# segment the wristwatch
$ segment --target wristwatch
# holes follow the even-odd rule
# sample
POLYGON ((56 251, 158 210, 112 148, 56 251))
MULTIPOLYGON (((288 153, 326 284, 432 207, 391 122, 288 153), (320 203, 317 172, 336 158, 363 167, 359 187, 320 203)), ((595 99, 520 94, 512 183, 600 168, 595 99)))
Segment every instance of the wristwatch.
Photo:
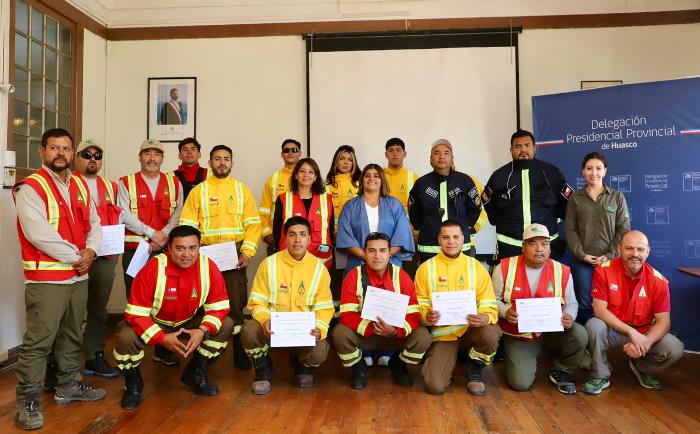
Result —
POLYGON ((205 326, 201 326, 201 324, 198 328, 203 331, 204 335, 203 336, 203 341, 208 340, 212 337, 211 336, 209 329, 205 326))

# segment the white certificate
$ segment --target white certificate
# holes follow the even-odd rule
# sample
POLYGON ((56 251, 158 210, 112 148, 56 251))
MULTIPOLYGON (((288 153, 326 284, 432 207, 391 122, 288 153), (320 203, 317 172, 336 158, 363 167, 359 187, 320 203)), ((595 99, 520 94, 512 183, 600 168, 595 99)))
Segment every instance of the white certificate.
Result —
POLYGON ((128 267, 126 273, 130 276, 135 278, 139 271, 144 267, 146 263, 150 258, 149 247, 149 243, 142 239, 140 242, 128 267))
POLYGON ((546 297, 544 298, 516 299, 516 310, 518 314, 518 333, 538 332, 536 333, 547 332, 563 331, 564 329, 561 322, 562 314, 561 302, 559 297, 546 297))
POLYGON ((124 252, 125 231, 125 227, 124 223, 119 225, 112 225, 102 226, 102 242, 97 252, 97 256, 104 256, 120 254, 124 252))
POLYGON ((386 290, 370 286, 368 286, 364 299, 361 315, 361 318, 376 321, 380 318, 387 324, 397 327, 403 327, 409 300, 409 296, 386 290))
POLYGON ((271 312, 271 347, 307 347, 316 345, 316 338, 311 333, 315 327, 315 312, 271 312))
POLYGON ((440 319, 436 324, 437 326, 456 325, 462 325, 467 324, 467 315, 473 314, 477 314, 476 296, 474 290, 463 290, 465 291, 432 292, 432 310, 440 312, 440 319))
POLYGON ((237 268, 238 256, 235 242, 231 241, 228 242, 220 243, 207 246, 200 246, 200 253, 205 255, 212 259, 219 269, 221 271, 225 271, 235 269, 237 268))

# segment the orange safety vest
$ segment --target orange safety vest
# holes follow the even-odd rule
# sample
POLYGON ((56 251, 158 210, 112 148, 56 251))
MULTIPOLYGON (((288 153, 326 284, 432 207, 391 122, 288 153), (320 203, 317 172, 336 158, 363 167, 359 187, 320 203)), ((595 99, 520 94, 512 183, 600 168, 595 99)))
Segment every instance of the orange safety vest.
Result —
MULTIPOLYGON (((140 173, 122 177, 121 181, 127 188, 129 195, 129 210, 142 222, 155 230, 160 230, 167 224, 170 218, 175 212, 177 205, 179 186, 179 180, 172 174, 161 173, 154 200, 145 181, 140 173)), ((135 250, 142 239, 146 239, 146 235, 138 235, 126 229, 125 238, 125 249, 135 250)))
MULTIPOLYGON (((331 267, 333 249, 330 229, 331 217, 333 210, 333 205, 331 197, 329 193, 315 194, 314 193, 308 215, 300 194, 289 191, 279 196, 282 206, 282 218, 283 224, 290 218, 294 216, 301 216, 307 219, 311 225, 310 243, 308 251, 316 257, 322 260, 327 267, 331 267)), ((281 251, 286 249, 286 244, 285 237, 281 235, 278 250, 281 251)))
POLYGON ((608 310, 622 321, 631 326, 641 333, 645 333, 654 323, 653 301, 657 292, 665 290, 664 276, 647 263, 643 265, 638 282, 632 290, 631 298, 627 290, 623 293, 624 277, 625 273, 621 258, 616 258, 596 268, 603 274, 607 284, 608 310))
MULTIPOLYGON (((45 203, 48 223, 54 228, 61 238, 74 245, 81 250, 86 247, 87 235, 91 229, 89 204, 91 199, 88 187, 81 178, 73 176, 69 186, 70 208, 68 206, 51 176, 46 169, 42 168, 14 186, 15 190, 24 183, 30 186, 35 190, 45 203)), ((20 243, 24 273, 27 280, 38 281, 65 281, 77 276, 77 271, 69 264, 61 262, 41 251, 27 240, 18 218, 17 227, 20 243)))
MULTIPOLYGON (((117 193, 117 184, 101 176, 97 176, 97 192, 101 200, 99 205, 96 204, 96 211, 100 219, 102 226, 115 225, 119 224, 119 221, 121 210, 117 205, 116 201, 117 193)), ((74 176, 84 179, 80 174, 76 173, 74 176)))
MULTIPOLYGON (((525 259, 520 255, 501 260, 501 269, 504 286, 501 300, 507 305, 511 305, 513 310, 516 311, 515 299, 522 299, 533 298, 525 269, 525 259)), ((548 259, 541 273, 538 286, 535 293, 534 298, 559 297, 563 306, 566 302, 564 292, 570 277, 570 271, 569 267, 558 262, 548 259)), ((540 337, 541 333, 518 333, 518 324, 512 324, 503 318, 499 318, 499 324, 504 334, 526 341, 531 341, 540 337)))

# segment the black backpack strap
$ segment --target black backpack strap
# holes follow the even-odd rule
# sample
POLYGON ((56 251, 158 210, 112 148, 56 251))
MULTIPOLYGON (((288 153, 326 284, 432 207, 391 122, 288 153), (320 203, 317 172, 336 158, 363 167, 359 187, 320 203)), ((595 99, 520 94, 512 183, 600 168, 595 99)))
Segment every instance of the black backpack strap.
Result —
POLYGON ((203 180, 204 168, 200 167, 197 172, 195 183, 196 184, 198 184, 202 182, 203 180))
POLYGON ((367 265, 365 264, 360 267, 360 279, 361 285, 363 289, 363 298, 366 293, 367 289, 367 288, 370 284, 370 281, 369 276, 367 270, 367 265))

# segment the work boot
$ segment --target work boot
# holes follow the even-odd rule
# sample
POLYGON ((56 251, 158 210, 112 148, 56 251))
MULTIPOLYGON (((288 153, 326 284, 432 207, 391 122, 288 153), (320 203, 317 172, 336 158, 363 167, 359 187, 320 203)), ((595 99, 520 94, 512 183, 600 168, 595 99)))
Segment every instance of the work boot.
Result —
POLYGON ((180 364, 180 359, 177 355, 166 348, 161 346, 155 346, 153 357, 154 361, 164 364, 166 366, 171 367, 176 366, 180 364))
POLYGON ((208 377, 208 367, 212 361, 201 354, 197 352, 195 353, 183 372, 181 378, 182 382, 193 389, 196 395, 215 396, 219 394, 219 388, 214 384, 209 382, 208 377))
POLYGON ((272 359, 267 355, 260 357, 253 360, 253 364, 255 369, 255 378, 252 387, 252 392, 257 395, 263 395, 269 393, 271 389, 271 382, 273 374, 272 359))
POLYGON ((72 380, 67 383, 58 385, 54 397, 55 402, 59 404, 64 404, 81 401, 95 401, 104 399, 106 392, 104 389, 98 388, 94 388, 87 384, 76 380, 72 380))
POLYGON ((39 399, 39 392, 34 393, 28 393, 22 398, 18 398, 16 402, 16 412, 15 417, 21 429, 28 430, 32 430, 41 428, 44 422, 39 399))
POLYGON ((388 363, 392 378, 394 383, 402 387, 413 387, 413 380, 408 372, 406 363, 399 358, 400 352, 395 352, 391 357, 388 363))
POLYGON ((233 360, 235 368, 242 370, 251 370, 252 366, 251 362, 246 353, 240 339, 240 334, 235 334, 237 335, 233 335, 233 360))
POLYGON ((121 400, 121 404, 122 408, 129 410, 136 408, 141 403, 141 395, 144 385, 140 370, 138 366, 132 368, 123 370, 121 371, 125 379, 125 390, 121 400))
POLYGON ((54 393, 56 389, 58 383, 57 376, 57 366, 55 362, 49 361, 46 368, 43 389, 44 392, 49 393, 54 393))
POLYGON ((482 380, 482 370, 484 366, 483 362, 469 358, 467 381, 467 386, 468 392, 472 395, 477 396, 481 396, 485 395, 485 385, 482 380))
POLYGON ((352 375, 351 387, 356 390, 360 390, 365 388, 368 383, 368 367, 363 357, 359 362, 352 366, 352 375))
POLYGON ((111 366, 105 358, 103 352, 96 352, 93 360, 86 361, 84 367, 84 371, 85 375, 94 376, 99 376, 103 377, 112 378, 119 376, 119 371, 116 367, 111 366))
POLYGON ((313 386, 313 379, 314 367, 308 367, 301 363, 297 355, 293 354, 290 357, 290 361, 294 367, 296 384, 301 388, 309 388, 313 386))

